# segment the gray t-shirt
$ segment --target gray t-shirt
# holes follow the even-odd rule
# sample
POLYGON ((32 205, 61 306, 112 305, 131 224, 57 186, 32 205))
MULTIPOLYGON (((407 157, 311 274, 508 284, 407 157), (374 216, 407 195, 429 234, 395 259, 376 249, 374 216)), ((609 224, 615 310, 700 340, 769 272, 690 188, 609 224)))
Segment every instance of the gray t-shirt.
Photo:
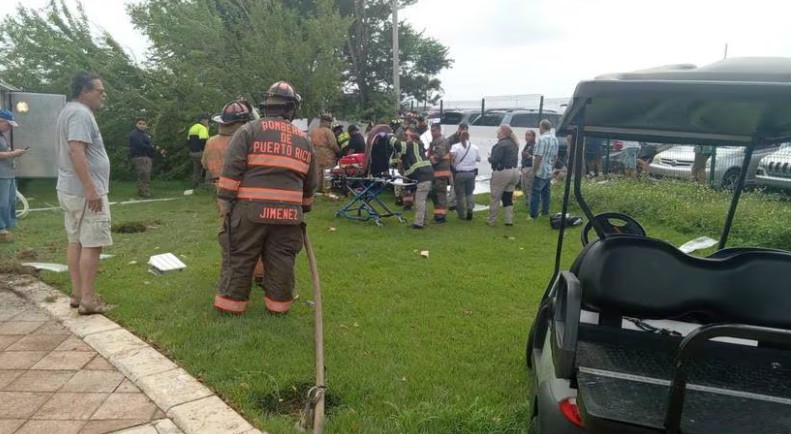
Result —
POLYGON ((86 106, 79 102, 73 101, 67 103, 59 115, 56 126, 58 177, 57 190, 64 193, 77 196, 85 196, 84 188, 73 168, 72 160, 69 155, 69 141, 80 141, 88 144, 85 151, 90 175, 100 196, 108 194, 109 190, 110 164, 99 129, 92 111, 86 106))
MULTIPOLYGON (((10 179, 15 178, 14 162, 14 158, 7 158, 5 159, 0 159, 0 179, 10 179)), ((0 132, 0 152, 7 152, 11 151, 9 143, 7 138, 0 132)))

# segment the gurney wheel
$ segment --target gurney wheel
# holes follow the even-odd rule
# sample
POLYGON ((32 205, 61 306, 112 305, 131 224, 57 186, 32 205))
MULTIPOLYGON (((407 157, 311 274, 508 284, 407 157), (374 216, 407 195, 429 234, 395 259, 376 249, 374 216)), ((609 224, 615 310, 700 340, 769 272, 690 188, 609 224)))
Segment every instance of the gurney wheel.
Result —
POLYGON ((398 219, 399 222, 402 223, 406 223, 406 219, 402 217, 399 216, 398 219))

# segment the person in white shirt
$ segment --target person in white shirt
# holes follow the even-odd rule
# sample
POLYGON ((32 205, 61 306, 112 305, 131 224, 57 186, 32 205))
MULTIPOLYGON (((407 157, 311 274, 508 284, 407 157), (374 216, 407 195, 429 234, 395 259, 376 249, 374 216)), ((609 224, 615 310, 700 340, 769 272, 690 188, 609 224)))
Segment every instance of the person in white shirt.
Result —
POLYGON ((481 161, 478 147, 469 141, 469 131, 463 131, 460 135, 460 142, 453 145, 451 149, 452 163, 454 171, 454 186, 457 206, 456 210, 461 219, 472 220, 473 215, 475 179, 477 172, 477 163, 481 161))

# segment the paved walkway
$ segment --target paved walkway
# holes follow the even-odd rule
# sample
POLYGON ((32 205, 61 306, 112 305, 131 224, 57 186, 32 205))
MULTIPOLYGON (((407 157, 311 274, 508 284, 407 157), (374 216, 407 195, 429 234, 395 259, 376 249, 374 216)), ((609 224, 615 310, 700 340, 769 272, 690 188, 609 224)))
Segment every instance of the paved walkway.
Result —
POLYGON ((112 432, 163 434, 176 434, 181 432, 165 413, 120 372, 82 340, 65 328, 45 311, 9 291, 0 290, 0 434, 96 434, 112 432))

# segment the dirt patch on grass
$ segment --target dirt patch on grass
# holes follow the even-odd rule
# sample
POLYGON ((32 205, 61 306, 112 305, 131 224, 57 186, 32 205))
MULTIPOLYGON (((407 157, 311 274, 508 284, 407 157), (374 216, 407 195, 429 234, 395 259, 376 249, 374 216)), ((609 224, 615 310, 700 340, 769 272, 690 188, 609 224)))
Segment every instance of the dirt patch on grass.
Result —
POLYGON ((12 274, 29 275, 33 276, 38 277, 38 273, 36 269, 32 267, 23 265, 15 259, 10 258, 6 257, 0 257, 0 274, 12 274))
POLYGON ((142 222, 124 222, 126 223, 114 224, 112 227, 112 232, 124 234, 141 233, 147 231, 147 225, 142 222))
MULTIPOLYGON (((290 416, 298 418, 304 410, 307 402, 307 393, 316 384, 304 382, 292 385, 280 390, 256 396, 254 398, 257 407, 267 414, 290 416)), ((325 413, 330 414, 334 409, 340 405, 340 401, 337 395, 327 391, 325 394, 325 413)))
POLYGON ((17 254, 17 258, 21 261, 30 261, 35 260, 39 257, 36 251, 32 249, 26 249, 21 251, 17 254))

